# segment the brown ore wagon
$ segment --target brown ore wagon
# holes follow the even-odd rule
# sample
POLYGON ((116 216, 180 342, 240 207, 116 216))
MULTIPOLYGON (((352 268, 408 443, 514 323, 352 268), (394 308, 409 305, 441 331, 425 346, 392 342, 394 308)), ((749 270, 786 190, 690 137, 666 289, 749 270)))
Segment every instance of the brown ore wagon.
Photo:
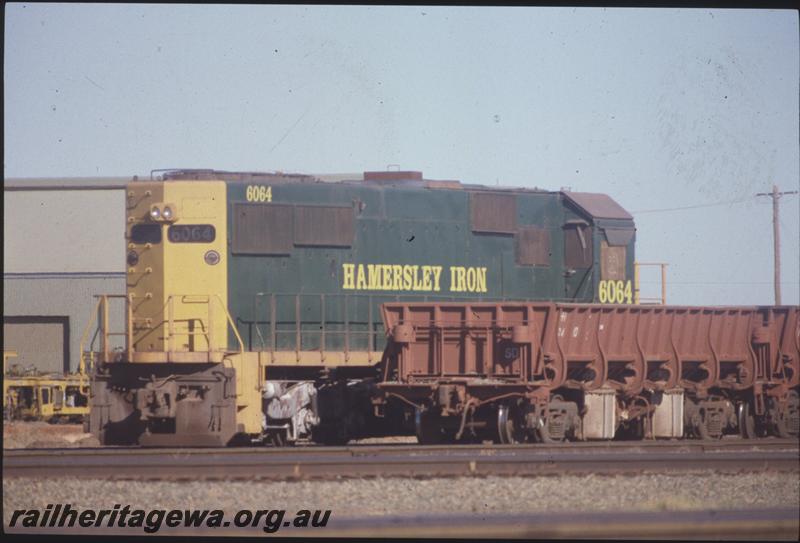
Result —
POLYGON ((703 307, 535 303, 430 303, 387 303, 381 308, 389 341, 384 357, 384 372, 376 409, 400 403, 414 419, 418 438, 425 443, 490 439, 507 442, 611 439, 627 436, 634 438, 718 438, 734 432, 748 438, 770 435, 797 436, 800 428, 800 402, 797 395, 800 378, 800 308, 792 306, 750 307, 703 307))

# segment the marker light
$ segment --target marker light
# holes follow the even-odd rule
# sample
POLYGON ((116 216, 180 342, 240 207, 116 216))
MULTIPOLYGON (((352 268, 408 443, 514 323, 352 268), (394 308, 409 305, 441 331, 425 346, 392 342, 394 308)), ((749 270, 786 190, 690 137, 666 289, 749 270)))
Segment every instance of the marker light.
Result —
POLYGON ((150 215, 153 220, 159 220, 161 216, 161 213, 159 208, 154 206, 155 207, 151 208, 150 215))

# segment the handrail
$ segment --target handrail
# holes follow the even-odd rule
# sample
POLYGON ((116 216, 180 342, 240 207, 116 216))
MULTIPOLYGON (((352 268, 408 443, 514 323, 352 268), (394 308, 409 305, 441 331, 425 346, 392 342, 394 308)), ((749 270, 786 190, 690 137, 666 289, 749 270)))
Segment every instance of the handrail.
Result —
MULTIPOLYGON (((240 334, 228 310, 219 294, 170 294, 167 298, 167 339, 170 353, 175 351, 175 337, 180 335, 193 336, 203 335, 206 339, 208 348, 208 352, 214 352, 214 313, 212 297, 218 300, 226 318, 227 323, 231 326, 239 346, 239 353, 244 352, 244 345, 240 334), (194 331, 180 332, 176 332, 174 324, 174 298, 188 298, 190 297, 204 297, 205 301, 193 302, 207 305, 207 322, 206 331, 192 332, 194 331)), ((222 351, 227 353, 227 349, 223 347, 222 351)), ((184 300, 183 303, 189 303, 184 300)))
POLYGON ((95 323, 97 315, 99 311, 99 307, 103 300, 98 296, 94 296, 98 298, 98 299, 92 311, 92 315, 84 329, 79 345, 80 358, 79 365, 79 373, 84 375, 85 369, 84 356, 86 340, 88 339, 89 330, 92 329, 95 323))
MULTIPOLYGON (((124 336, 127 360, 131 361, 133 357, 133 324, 134 320, 131 300, 128 295, 120 294, 103 294, 94 296, 98 299, 93 309, 92 315, 84 329, 81 337, 80 346, 79 375, 83 376, 87 374, 86 353, 90 353, 88 372, 93 371, 94 353, 93 346, 97 333, 89 341, 90 331, 95 329, 99 332, 101 361, 106 362, 111 359, 109 336, 124 336), (125 332, 113 332, 109 330, 109 302, 111 298, 126 299, 126 321, 125 332)), ((204 295, 190 294, 172 294, 167 297, 166 305, 168 319, 166 323, 168 347, 170 351, 175 351, 175 337, 179 335, 187 335, 192 336, 201 335, 205 336, 208 343, 208 351, 212 352, 215 346, 213 334, 214 324, 214 304, 212 297, 217 299, 222 307, 226 323, 231 326, 239 346, 239 353, 244 352, 244 343, 232 317, 219 294, 204 295), (205 299, 199 303, 207 304, 208 309, 208 318, 206 330, 182 332, 175 331, 174 298, 201 297, 205 299)), ((228 345, 224 345, 221 350, 226 351, 228 345)))
POLYGON ((634 298, 634 303, 638 305, 645 302, 662 305, 666 305, 666 268, 668 264, 664 262, 634 262, 634 289, 635 293, 634 298), (660 266, 661 270, 661 297, 640 297, 640 266, 660 266))
MULTIPOLYGON (((102 314, 102 321, 97 328, 100 333, 100 337, 102 357, 102 361, 108 361, 110 357, 109 343, 108 338, 111 336, 126 336, 125 349, 130 360, 132 345, 132 334, 130 320, 130 315, 132 310, 129 297, 124 294, 102 294, 93 296, 98 299, 92 312, 92 316, 84 329, 79 346, 80 357, 79 364, 79 375, 86 375, 86 365, 84 359, 84 352, 92 352, 91 346, 97 334, 94 335, 89 346, 89 351, 86 351, 89 331, 94 328, 97 322, 98 314, 102 314), (109 315, 108 307, 109 299, 126 299, 126 311, 129 317, 125 332, 110 332, 108 320, 109 315)), ((90 366, 89 370, 90 372, 94 369, 90 366)))
POLYGON ((227 318, 227 320, 233 330, 240 347, 239 353, 244 352, 244 348, 243 341, 237 328, 228 310, 228 309, 222 301, 221 297, 217 294, 213 295, 219 300, 227 318))

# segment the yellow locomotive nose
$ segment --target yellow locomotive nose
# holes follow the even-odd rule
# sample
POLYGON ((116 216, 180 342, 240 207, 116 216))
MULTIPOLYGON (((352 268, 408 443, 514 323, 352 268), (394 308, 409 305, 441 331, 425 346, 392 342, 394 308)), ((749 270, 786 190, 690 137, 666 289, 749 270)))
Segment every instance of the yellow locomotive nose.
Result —
POLYGON ((226 231, 225 183, 216 181, 133 182, 129 185, 127 217, 128 265, 128 296, 132 301, 133 361, 163 362, 180 358, 176 353, 196 353, 222 351, 227 347, 227 330, 223 309, 227 304, 227 266, 219 265, 225 253, 226 231))

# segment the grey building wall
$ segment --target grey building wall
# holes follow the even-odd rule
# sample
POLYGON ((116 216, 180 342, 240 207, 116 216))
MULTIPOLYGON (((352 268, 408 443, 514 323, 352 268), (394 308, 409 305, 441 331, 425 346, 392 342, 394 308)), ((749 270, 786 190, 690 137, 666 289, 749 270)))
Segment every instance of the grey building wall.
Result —
POLYGON ((125 189, 103 190, 90 189, 22 190, 4 190, 4 273, 16 273, 71 272, 75 273, 94 272, 125 272, 125 189))
MULTIPOLYGON (((125 185, 130 178, 47 178, 43 179, 4 179, 4 282, 4 348, 18 351, 19 357, 10 361, 25 366, 34 366, 41 371, 76 371, 79 365, 81 336, 92 315, 97 294, 125 294, 125 185)), ((124 306, 119 299, 111 307, 110 328, 115 331, 124 330, 124 306)), ((125 339, 119 337, 113 343, 120 347, 125 339)))
MULTIPOLYGON (((76 371, 79 365, 81 336, 93 315, 97 294, 125 294, 125 273, 103 273, 93 274, 71 273, 52 273, 48 274, 4 274, 3 289, 4 340, 2 348, 17 350, 20 354, 19 359, 10 361, 25 366, 33 365, 41 371, 62 371, 55 359, 60 351, 66 354, 59 333, 53 328, 58 318, 64 318, 67 327, 69 371, 76 371)), ((115 300, 110 306, 109 327, 112 331, 124 331, 124 300, 115 300)), ((112 346, 123 347, 124 337, 113 337, 112 346)), ((100 346, 95 338, 95 351, 100 346)), ((57 359, 63 361, 64 355, 57 359)))

